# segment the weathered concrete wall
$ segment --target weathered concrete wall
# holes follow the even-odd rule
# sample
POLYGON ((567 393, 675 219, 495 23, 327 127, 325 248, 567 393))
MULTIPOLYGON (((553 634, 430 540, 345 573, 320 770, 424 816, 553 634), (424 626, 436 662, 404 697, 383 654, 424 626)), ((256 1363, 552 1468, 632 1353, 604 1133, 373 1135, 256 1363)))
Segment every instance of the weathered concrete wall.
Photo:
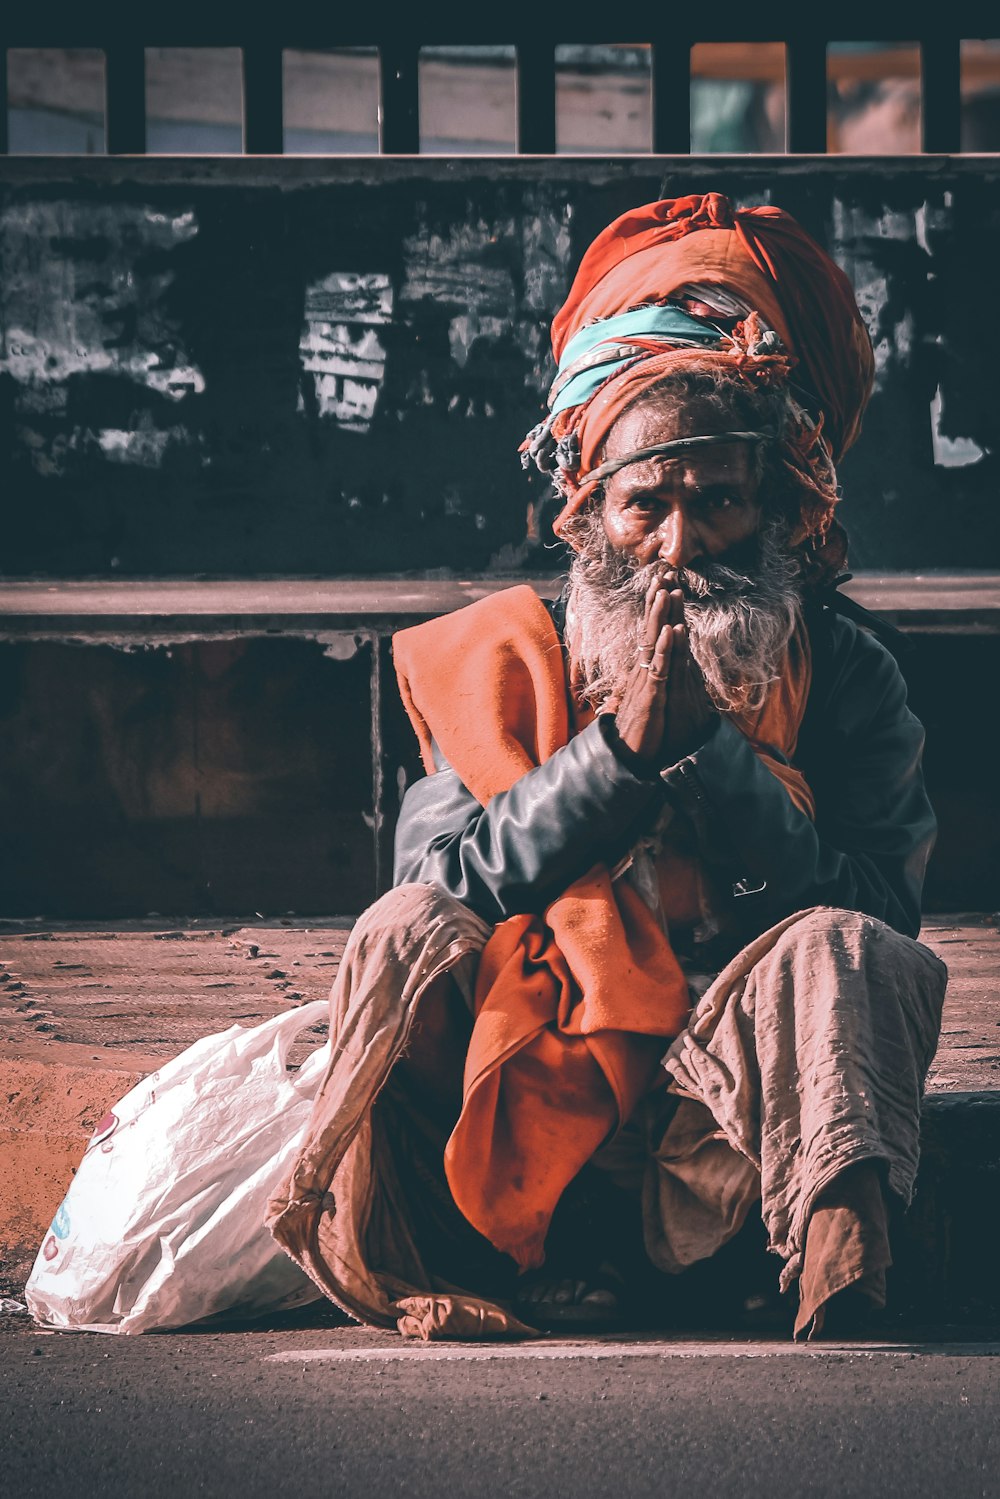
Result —
POLYGON ((0 647, 0 803, 7 853, 0 876, 0 914, 110 915, 189 912, 358 911, 375 897, 375 822, 371 726, 371 644, 363 643, 348 660, 327 655, 321 643, 265 640, 205 641, 145 651, 49 644, 0 647))
POLYGON ((780 201, 829 246, 850 274, 877 347, 878 385, 862 442, 843 467, 854 566, 906 570, 999 564, 1000 512, 995 504, 1000 428, 992 363, 1000 315, 990 294, 1000 216, 1000 165, 994 160, 899 159, 861 165, 835 160, 642 158, 628 161, 71 161, 5 160, 0 167, 0 481, 8 501, 2 568, 7 575, 352 574, 447 568, 460 573, 551 566, 528 516, 544 491, 519 472, 515 446, 537 418, 550 375, 546 327, 592 234, 626 207, 664 194, 713 186, 744 202, 780 201))
MULTIPOLYGON (((0 861, 0 916, 135 917, 154 911, 164 915, 358 913, 390 879, 392 833, 402 787, 421 773, 414 739, 398 699, 386 640, 380 641, 379 671, 373 680, 370 642, 363 642, 349 659, 331 656, 315 641, 243 639, 134 650, 40 642, 0 645, 0 819, 7 857, 0 861)), ((992 910, 1000 907, 1000 790, 995 773, 995 744, 981 729, 983 686, 1000 679, 1000 636, 913 636, 914 650, 901 663, 909 681, 912 705, 929 730, 925 772, 942 828, 926 886, 926 910, 992 910)))

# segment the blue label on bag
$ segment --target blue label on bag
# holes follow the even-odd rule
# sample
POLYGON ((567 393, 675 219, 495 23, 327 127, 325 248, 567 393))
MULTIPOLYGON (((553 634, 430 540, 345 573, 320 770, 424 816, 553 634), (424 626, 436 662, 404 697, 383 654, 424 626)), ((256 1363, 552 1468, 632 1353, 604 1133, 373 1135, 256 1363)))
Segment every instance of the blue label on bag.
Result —
POLYGON ((52 1232, 60 1239, 66 1239, 69 1235, 71 1223, 70 1216, 64 1203, 59 1207, 51 1226, 52 1232))

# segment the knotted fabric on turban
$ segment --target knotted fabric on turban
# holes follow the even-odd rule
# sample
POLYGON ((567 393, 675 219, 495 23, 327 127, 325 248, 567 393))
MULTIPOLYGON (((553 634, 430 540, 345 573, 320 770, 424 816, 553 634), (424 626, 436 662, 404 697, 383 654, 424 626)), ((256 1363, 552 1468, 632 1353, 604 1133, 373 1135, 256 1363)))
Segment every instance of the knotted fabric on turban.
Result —
POLYGON ((676 347, 667 336, 625 338, 618 352, 629 357, 608 366, 609 376, 577 406, 563 407, 530 437, 542 431, 558 446, 562 471, 557 482, 568 504, 556 522, 556 531, 596 487, 587 483, 587 472, 597 465, 609 429, 628 405, 676 368, 727 365, 750 384, 791 383, 797 418, 786 433, 781 457, 802 493, 802 523, 797 539, 827 537, 837 496, 835 465, 857 437, 872 386, 874 363, 870 341, 846 275, 789 213, 771 205, 737 210, 719 193, 658 201, 629 211, 606 228, 586 251, 567 299, 552 323, 552 349, 558 361, 579 331, 636 308, 662 306, 687 287, 721 288, 754 312, 713 347, 676 347), (761 327, 774 330, 784 347, 780 353, 761 335, 761 327))

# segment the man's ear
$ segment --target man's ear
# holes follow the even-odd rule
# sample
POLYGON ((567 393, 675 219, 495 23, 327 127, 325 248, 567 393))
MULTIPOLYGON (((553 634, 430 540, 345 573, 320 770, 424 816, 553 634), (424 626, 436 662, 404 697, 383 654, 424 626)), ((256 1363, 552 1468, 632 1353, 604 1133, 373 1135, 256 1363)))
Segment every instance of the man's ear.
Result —
POLYGON ((567 545, 576 553, 581 552, 592 537, 595 526, 599 524, 605 501, 603 485, 598 485, 588 498, 582 509, 567 519, 560 533, 560 540, 567 545))

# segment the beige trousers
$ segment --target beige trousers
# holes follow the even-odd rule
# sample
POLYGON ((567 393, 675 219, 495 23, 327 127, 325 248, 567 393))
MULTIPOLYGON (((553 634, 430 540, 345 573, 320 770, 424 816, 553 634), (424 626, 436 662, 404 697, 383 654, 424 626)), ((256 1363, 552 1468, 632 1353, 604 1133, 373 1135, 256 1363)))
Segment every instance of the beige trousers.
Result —
MULTIPOLYGON (((737 1231, 758 1196, 772 1247, 785 1261, 783 1287, 800 1273, 805 1229, 813 1202, 838 1173, 862 1159, 880 1161, 891 1189, 908 1204, 916 1175, 922 1085, 937 1042, 947 970, 929 950, 872 918, 839 909, 815 908, 787 918, 746 947, 713 982, 663 1061, 680 1103, 663 1129, 653 1105, 623 1133, 641 1142, 646 1247, 655 1265, 672 1272, 709 1255, 737 1231)), ((297 1162, 271 1205, 267 1221, 275 1237, 332 1299, 362 1321, 391 1326, 412 1297, 477 1290, 443 1282, 423 1261, 402 1209, 405 1199, 376 1101, 408 1044, 423 994, 445 972, 469 1002, 478 958, 492 929, 455 900, 430 886, 397 887, 369 908, 354 928, 331 995, 332 1055, 297 1162)))

